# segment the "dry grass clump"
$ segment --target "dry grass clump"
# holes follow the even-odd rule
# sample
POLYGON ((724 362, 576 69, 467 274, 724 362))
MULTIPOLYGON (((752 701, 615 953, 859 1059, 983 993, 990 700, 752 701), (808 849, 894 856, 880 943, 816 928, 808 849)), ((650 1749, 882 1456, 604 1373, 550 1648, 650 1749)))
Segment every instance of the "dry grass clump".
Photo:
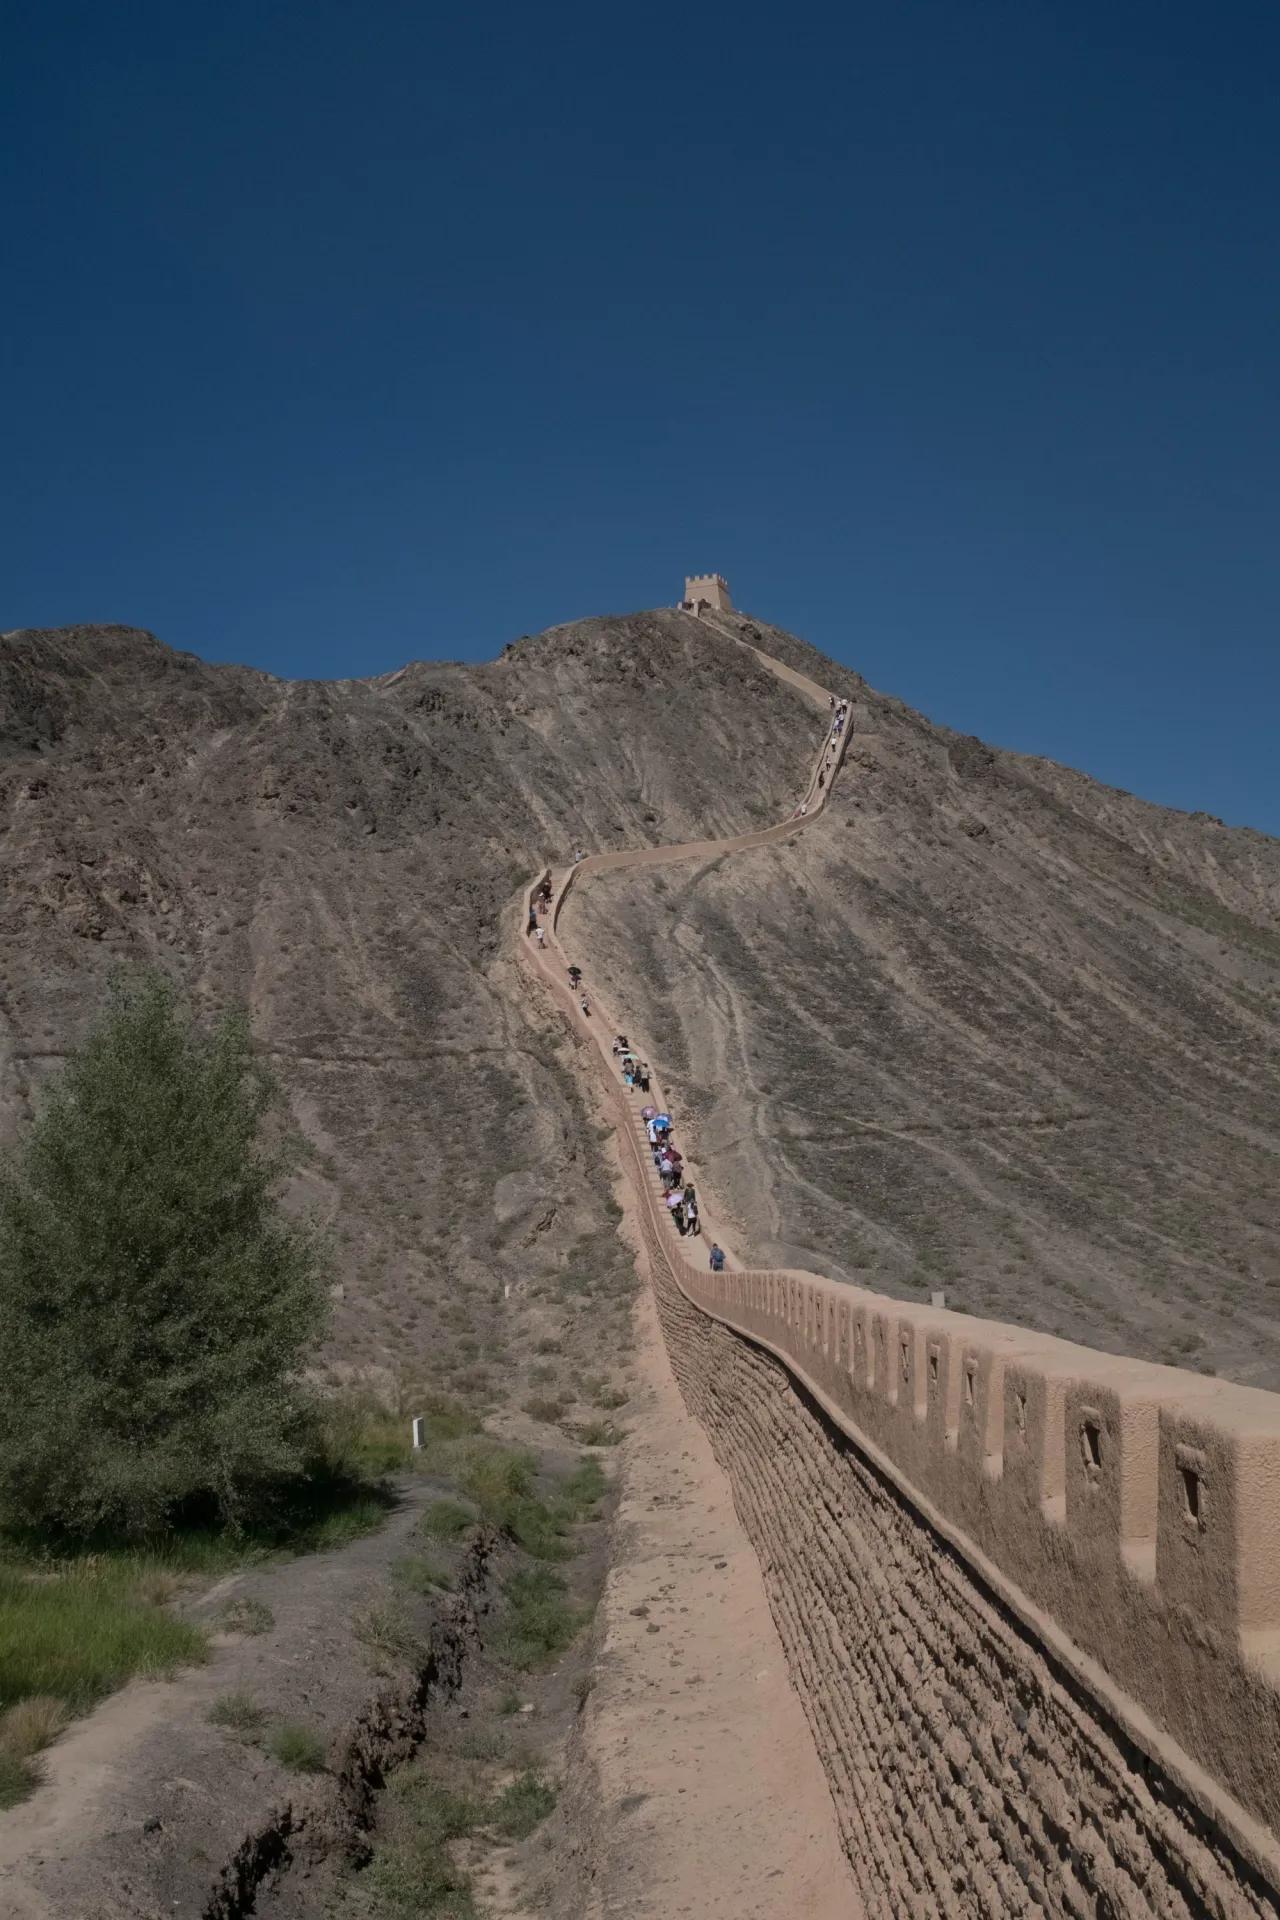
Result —
POLYGON ((27 1796, 39 1781, 38 1755, 53 1742, 66 1724, 67 1712, 62 1701, 51 1695, 32 1695, 17 1702, 0 1715, 0 1808, 12 1806, 27 1796))

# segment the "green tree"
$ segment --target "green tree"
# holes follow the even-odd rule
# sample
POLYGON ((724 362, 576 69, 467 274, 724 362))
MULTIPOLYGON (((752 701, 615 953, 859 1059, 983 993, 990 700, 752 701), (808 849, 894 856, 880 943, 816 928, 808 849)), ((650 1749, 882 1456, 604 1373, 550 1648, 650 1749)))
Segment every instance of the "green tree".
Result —
POLYGON ((207 1031, 195 1023, 165 976, 151 975, 115 986, 104 1017, 50 1089, 14 1162, 0 1170, 0 1519, 87 1536, 105 1528, 134 1536, 149 1533, 179 1511, 212 1502, 225 1522, 237 1522, 266 1487, 301 1468, 308 1440, 300 1367, 325 1322, 327 1263, 315 1231, 281 1215, 275 1196, 293 1163, 292 1130, 270 1118, 280 1105, 279 1088, 254 1055, 246 1018, 231 1013, 207 1031))

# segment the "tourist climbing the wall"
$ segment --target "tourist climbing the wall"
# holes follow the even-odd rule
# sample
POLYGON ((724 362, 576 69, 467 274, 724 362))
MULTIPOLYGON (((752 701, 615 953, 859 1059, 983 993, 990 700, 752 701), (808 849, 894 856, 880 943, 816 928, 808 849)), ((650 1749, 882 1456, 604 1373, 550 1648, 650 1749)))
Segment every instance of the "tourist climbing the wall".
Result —
POLYGON ((536 910, 531 906, 526 931, 527 937, 539 933, 539 925, 536 910))
POLYGON ((683 1195, 686 1217, 692 1235, 697 1236, 700 1231, 700 1225, 698 1204, 695 1187, 690 1181, 684 1186, 683 1195))
POLYGON ((545 934, 544 929, 539 923, 534 930, 537 942, 539 948, 545 950, 545 934))
POLYGON ((726 1262, 726 1256, 718 1244, 713 1243, 709 1257, 709 1267, 712 1272, 718 1273, 724 1270, 726 1262))
POLYGON ((570 983, 572 988, 576 991, 580 984, 582 977, 582 971, 580 967, 576 965, 569 965, 567 970, 570 983))

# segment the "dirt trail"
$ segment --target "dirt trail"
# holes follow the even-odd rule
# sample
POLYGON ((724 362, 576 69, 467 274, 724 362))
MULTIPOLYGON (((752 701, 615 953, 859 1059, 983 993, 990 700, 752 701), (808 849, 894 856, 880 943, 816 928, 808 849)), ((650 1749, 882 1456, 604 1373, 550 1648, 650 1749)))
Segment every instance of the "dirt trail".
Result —
POLYGON ((639 1920, 855 1920, 862 1910, 837 1833, 828 1785, 788 1671, 756 1558, 738 1522, 731 1495, 701 1424, 687 1411, 671 1371, 651 1295, 646 1292, 638 1308, 636 1367, 640 1376, 617 1523, 618 1549, 602 1607, 604 1634, 596 1681, 586 1709, 584 1735, 607 1834, 588 1918, 617 1913, 639 1920))
MULTIPOLYGON (((584 1742, 607 1839, 595 1868, 590 1915, 626 1914, 629 1920, 675 1920, 680 1914, 727 1920, 858 1920, 863 1911, 838 1834, 828 1783, 790 1678, 758 1562, 738 1521, 730 1491, 702 1427, 686 1408, 673 1378, 651 1292, 638 1307, 636 1360, 643 1384, 625 1460, 616 1555, 603 1602, 604 1640, 598 1679, 585 1715, 584 1742)), ((850 736, 850 721, 836 737, 827 726, 802 800, 790 820, 733 838, 585 857, 554 880, 543 951, 523 932, 529 897, 523 898, 520 951, 548 985, 578 1036, 592 1042, 605 1079, 618 1085, 610 1038, 628 1023, 592 993, 592 1016, 585 1020, 571 991, 556 922, 571 888, 595 872, 712 858, 792 837, 824 808, 850 736)), ((638 1095, 618 1147, 628 1179, 623 1209, 633 1221, 645 1209, 663 1234, 673 1233, 648 1156, 638 1095)), ((827 712, 829 699, 820 686, 741 641, 765 666, 827 712)), ((733 1254, 698 1174, 704 1239, 685 1243, 700 1258, 714 1237, 733 1254)), ((666 1098, 656 1077, 649 1096, 662 1110, 666 1098)))
MULTIPOLYGON (((693 860, 714 861, 739 851, 786 841, 797 835, 824 810, 844 761, 852 729, 851 714, 837 737, 827 725, 805 791, 792 816, 767 828, 716 840, 702 840, 614 853, 590 854, 552 878, 552 899, 544 924, 547 943, 544 950, 524 933, 531 894, 522 895, 519 953, 551 987, 558 1007, 577 1031, 583 1031, 596 1048, 610 1084, 617 1085, 617 1070, 610 1051, 612 1034, 628 1030, 628 1019, 606 1004, 587 981, 592 1014, 585 1020, 567 983, 568 959, 559 937, 559 924, 564 906, 573 889, 594 874, 637 868, 656 868, 693 860)), ((829 695, 816 683, 718 625, 713 629, 732 639, 783 683, 793 687, 830 718, 829 695)), ((702 1173, 696 1179, 702 1223, 702 1243, 697 1252, 718 1240, 734 1265, 741 1264, 702 1173)), ((658 1217, 661 1186, 656 1174, 642 1181, 641 1199, 658 1217)), ((668 1110, 665 1090, 654 1075, 649 1098, 660 1110, 668 1110)), ((640 1127, 638 1097, 633 1124, 640 1127)), ((694 1167, 686 1166, 686 1177, 694 1179, 694 1167)), ((672 1231, 668 1223, 661 1224, 664 1232, 672 1231)))

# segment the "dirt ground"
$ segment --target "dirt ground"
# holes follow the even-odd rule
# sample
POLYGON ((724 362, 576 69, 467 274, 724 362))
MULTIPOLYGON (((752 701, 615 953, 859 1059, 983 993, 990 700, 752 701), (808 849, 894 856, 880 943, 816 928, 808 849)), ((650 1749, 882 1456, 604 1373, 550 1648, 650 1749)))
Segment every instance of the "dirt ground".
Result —
POLYGON ((700 1425, 687 1413, 672 1375, 648 1290, 637 1305, 635 1430, 627 1446, 612 1568, 604 1594, 595 1683, 584 1714, 581 1755, 590 1775, 581 1792, 594 1811, 596 1872, 582 1920, 621 1914, 629 1920, 669 1920, 696 1915, 711 1920, 855 1920, 861 1909, 836 1830, 829 1789, 789 1676, 756 1559, 735 1514, 729 1488, 700 1425))

